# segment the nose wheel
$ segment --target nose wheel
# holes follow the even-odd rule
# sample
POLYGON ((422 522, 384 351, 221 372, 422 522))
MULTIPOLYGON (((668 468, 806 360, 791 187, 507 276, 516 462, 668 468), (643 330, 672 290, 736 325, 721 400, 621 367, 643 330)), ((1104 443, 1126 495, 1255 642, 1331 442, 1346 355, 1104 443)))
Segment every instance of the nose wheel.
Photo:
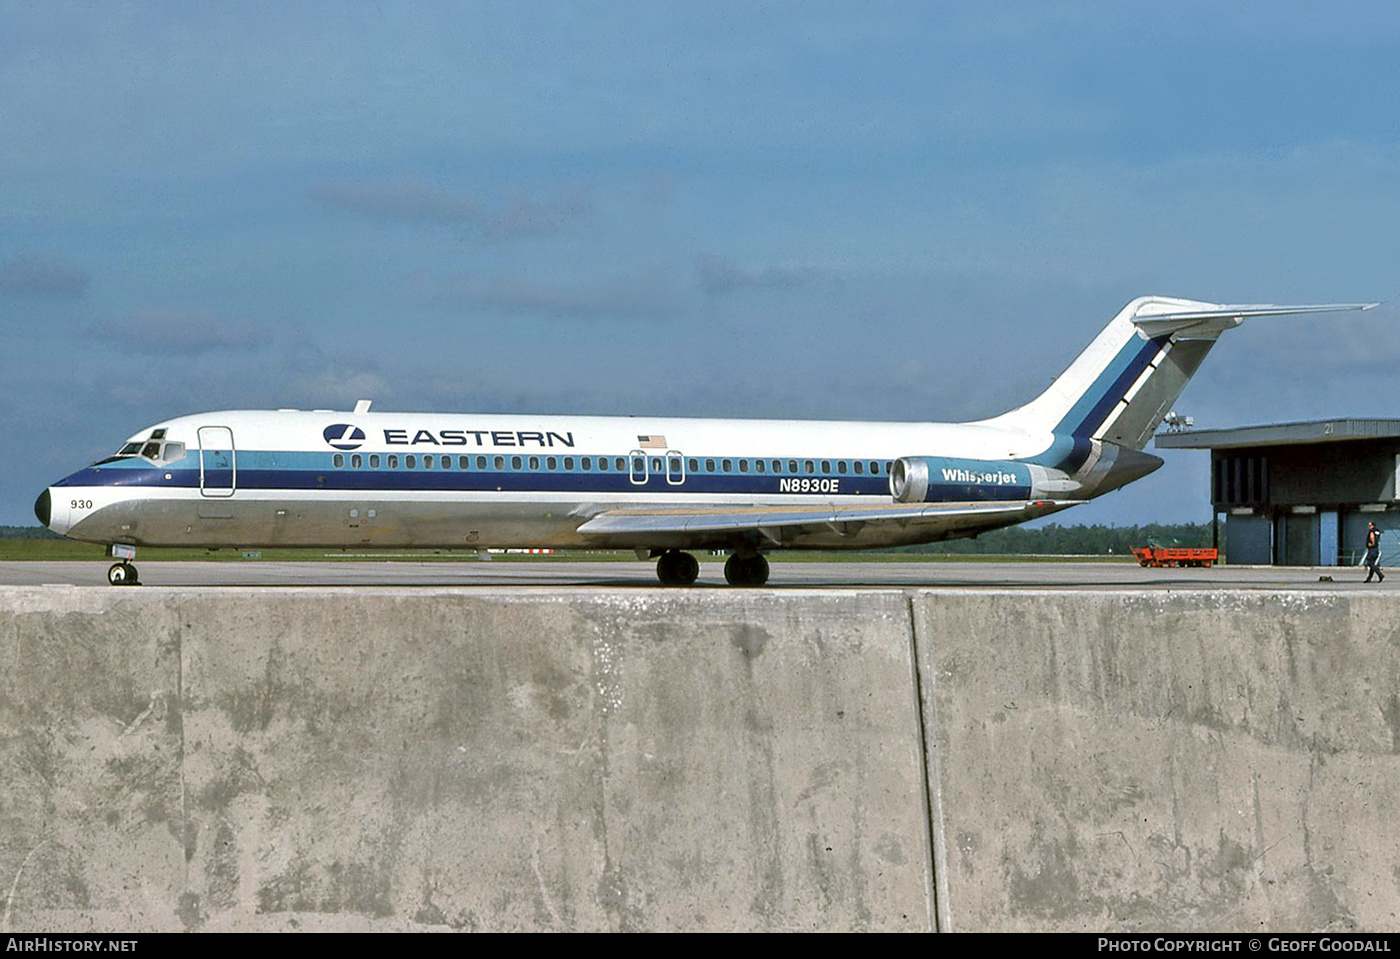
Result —
POLYGON ((114 586, 137 585, 139 581, 136 567, 128 562, 119 562, 110 567, 108 573, 109 584, 114 586))

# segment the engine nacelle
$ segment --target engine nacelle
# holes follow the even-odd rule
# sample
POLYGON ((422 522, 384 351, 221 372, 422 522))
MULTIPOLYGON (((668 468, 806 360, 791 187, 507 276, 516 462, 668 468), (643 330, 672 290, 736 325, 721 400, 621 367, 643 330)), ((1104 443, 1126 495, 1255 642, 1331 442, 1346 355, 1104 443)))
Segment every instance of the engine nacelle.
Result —
POLYGON ((1081 487, 1063 471, 1023 462, 976 460, 941 457, 904 457, 895 461, 889 473, 890 492, 896 502, 907 503, 928 502, 954 502, 1049 499, 1072 497, 1081 487))

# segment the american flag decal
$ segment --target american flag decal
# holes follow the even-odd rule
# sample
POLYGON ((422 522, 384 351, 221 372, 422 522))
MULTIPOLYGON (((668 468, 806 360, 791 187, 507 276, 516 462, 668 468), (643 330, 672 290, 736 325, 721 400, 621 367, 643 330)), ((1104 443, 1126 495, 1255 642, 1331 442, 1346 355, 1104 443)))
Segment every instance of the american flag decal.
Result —
POLYGON ((639 447, 643 449, 663 449, 667 448, 667 443, 664 435, 638 435, 638 441, 639 447))

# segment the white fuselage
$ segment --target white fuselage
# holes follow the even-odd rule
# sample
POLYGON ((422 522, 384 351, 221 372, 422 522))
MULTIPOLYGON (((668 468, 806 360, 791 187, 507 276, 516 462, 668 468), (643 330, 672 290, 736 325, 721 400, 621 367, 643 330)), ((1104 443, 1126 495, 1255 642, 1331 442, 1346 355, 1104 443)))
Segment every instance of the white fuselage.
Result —
MULTIPOLYGON (((425 546, 448 547, 648 545, 625 537, 589 538, 575 532, 592 515, 619 508, 844 507, 891 502, 889 465, 900 457, 930 455, 965 461, 1017 461, 1045 450, 1052 437, 983 425, 662 418, 275 411, 227 411, 176 418, 139 432, 125 446, 146 449, 75 473, 51 488, 49 528, 79 540, 151 546, 425 546)), ((867 536, 807 535, 802 545, 869 546, 927 539, 927 533, 872 529, 867 536)), ((962 467, 951 475, 966 487, 988 479, 992 487, 969 498, 997 499, 996 480, 1012 481, 1008 473, 962 467)))

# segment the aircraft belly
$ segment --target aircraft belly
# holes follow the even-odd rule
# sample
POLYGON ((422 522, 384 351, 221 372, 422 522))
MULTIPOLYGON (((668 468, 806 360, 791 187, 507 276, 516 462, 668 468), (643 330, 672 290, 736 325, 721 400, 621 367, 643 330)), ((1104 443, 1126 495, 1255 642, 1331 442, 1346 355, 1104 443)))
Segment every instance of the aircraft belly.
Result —
POLYGON ((201 498, 127 500, 97 510, 71 527, 66 535, 82 541, 162 547, 411 547, 466 548, 552 546, 588 546, 574 531, 583 520, 569 514, 572 503, 480 503, 337 501, 242 499, 235 497, 212 501, 201 498))

